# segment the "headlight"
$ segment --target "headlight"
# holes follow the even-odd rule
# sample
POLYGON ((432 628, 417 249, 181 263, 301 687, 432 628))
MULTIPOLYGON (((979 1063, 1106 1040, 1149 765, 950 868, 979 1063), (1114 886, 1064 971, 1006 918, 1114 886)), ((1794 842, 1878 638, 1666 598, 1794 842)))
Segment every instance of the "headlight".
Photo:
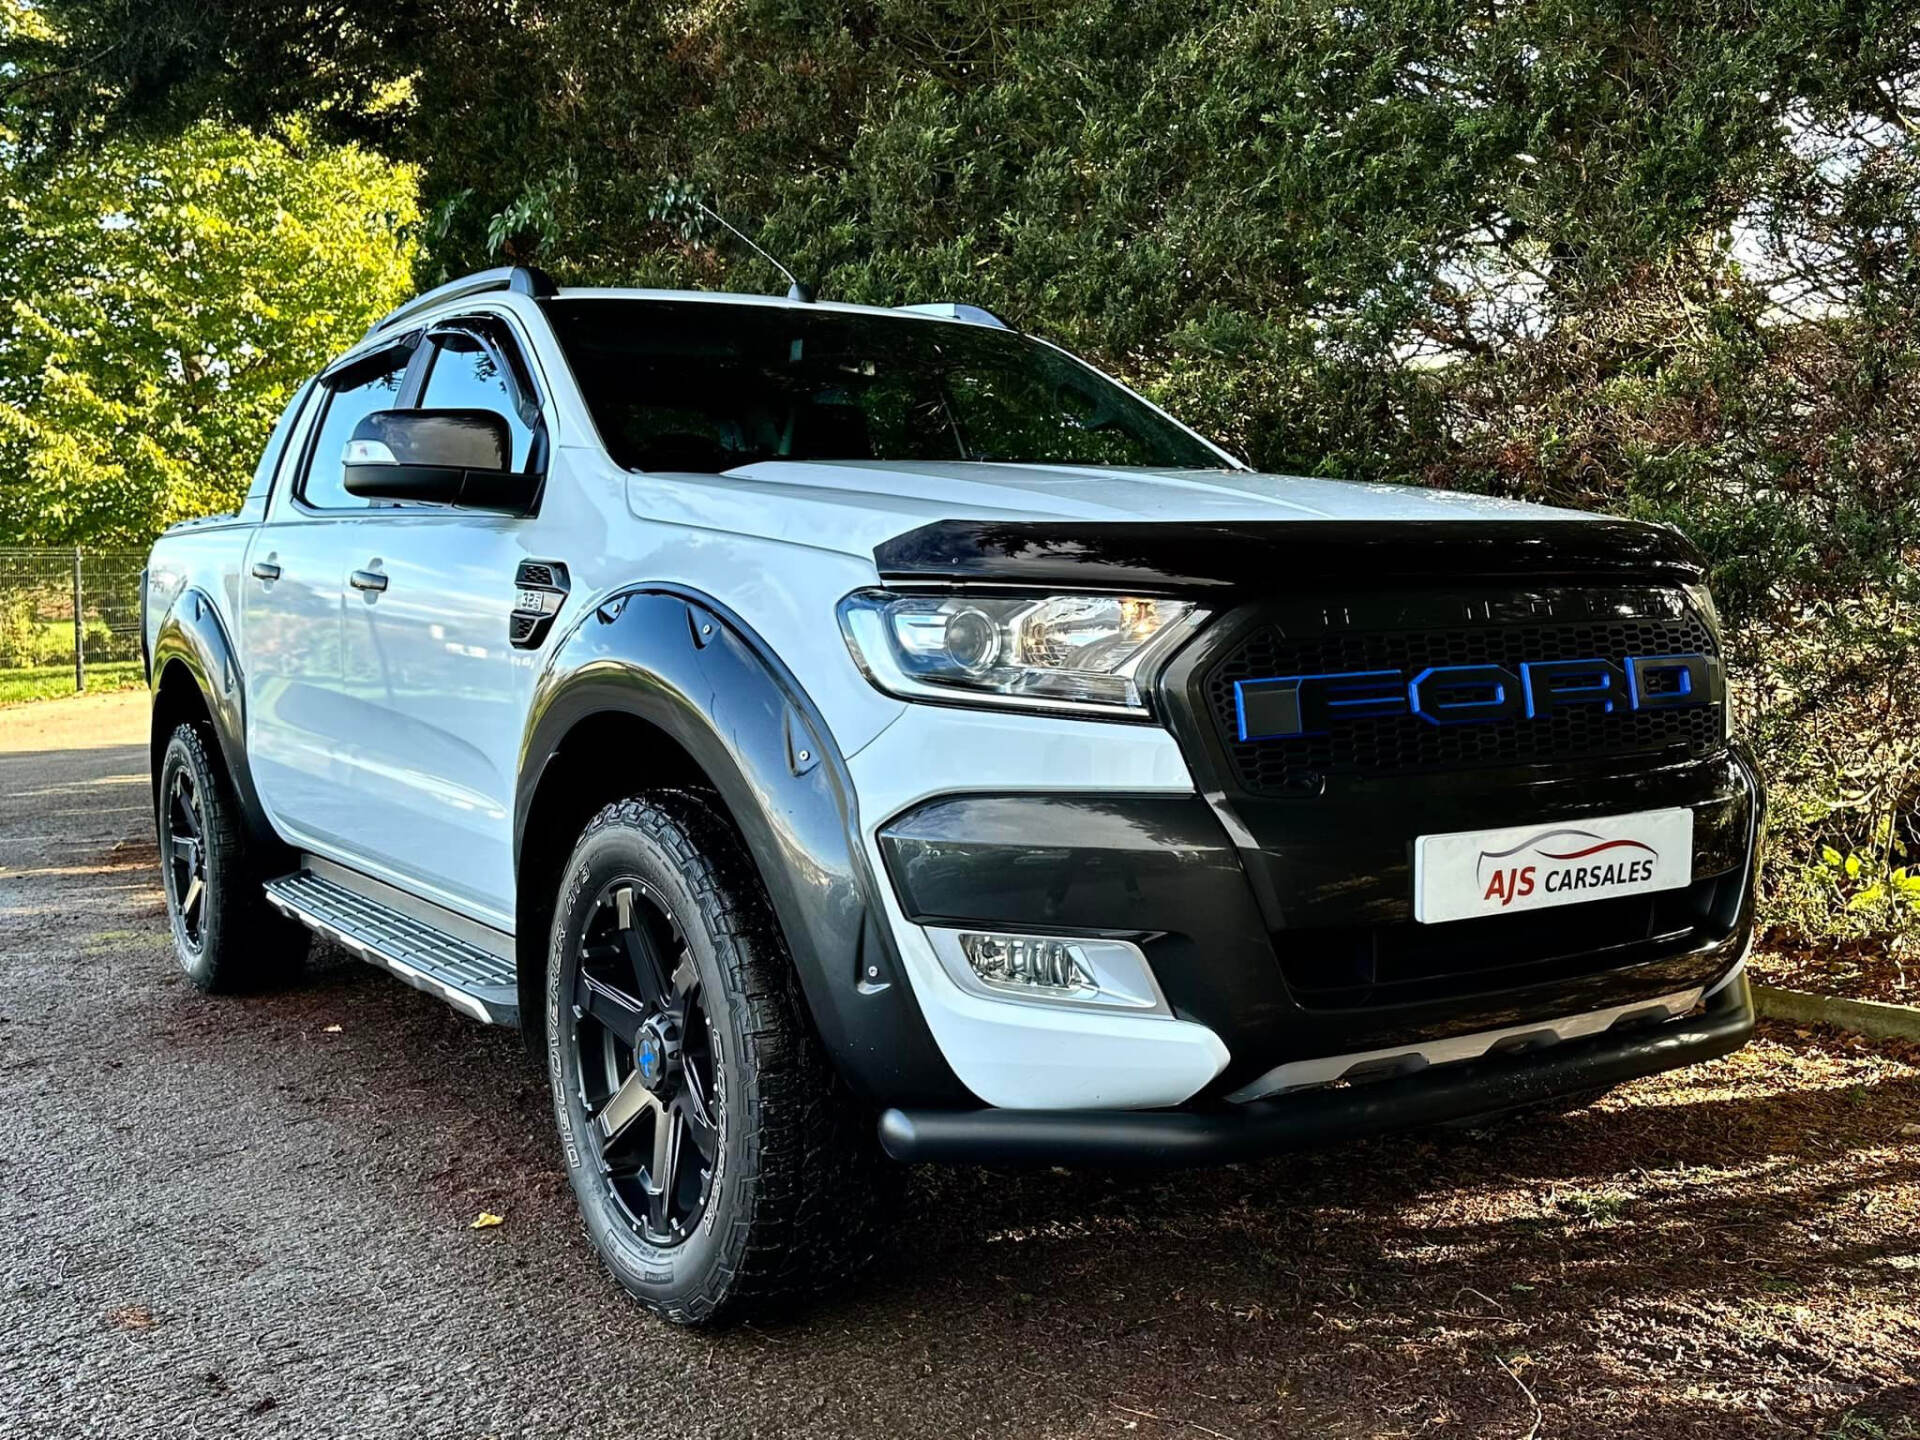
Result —
POLYGON ((1145 693, 1154 665, 1204 617, 1187 601, 1102 595, 1008 596, 905 596, 883 591, 859 591, 839 605, 840 622, 855 661, 878 688, 901 697, 1141 718, 1148 714, 1145 693))

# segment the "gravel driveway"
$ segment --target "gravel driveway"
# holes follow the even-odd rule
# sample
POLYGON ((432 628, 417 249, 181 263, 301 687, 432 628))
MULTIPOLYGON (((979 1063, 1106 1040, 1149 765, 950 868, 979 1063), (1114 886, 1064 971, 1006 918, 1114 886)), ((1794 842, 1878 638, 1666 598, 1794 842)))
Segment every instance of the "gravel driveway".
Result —
POLYGON ((147 808, 142 695, 54 701, 0 712, 0 1430, 6 1436, 1042 1436, 1159 1437, 1917 1435, 1920 1423, 1920 1055, 1779 1029, 1727 1061, 1632 1086, 1594 1110, 1529 1130, 1370 1142, 1325 1154, 1166 1179, 932 1171, 915 1177, 892 1249, 860 1289, 782 1327, 688 1335, 651 1320, 604 1278, 583 1241, 554 1151, 542 1082, 511 1034, 486 1029, 371 969, 325 951, 300 989, 246 1000, 202 998, 178 978, 166 939, 147 808), (497 1229, 468 1228, 482 1209, 507 1217, 497 1229))

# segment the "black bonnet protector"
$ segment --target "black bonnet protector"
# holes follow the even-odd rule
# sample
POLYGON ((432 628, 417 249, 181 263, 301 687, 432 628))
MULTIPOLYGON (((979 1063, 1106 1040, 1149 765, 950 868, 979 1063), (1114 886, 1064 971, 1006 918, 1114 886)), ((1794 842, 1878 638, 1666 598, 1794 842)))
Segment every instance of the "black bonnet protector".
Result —
POLYGON ((902 583, 974 582, 1169 593, 1294 589, 1330 582, 1474 579, 1700 581, 1706 572, 1702 556, 1680 533, 1662 526, 1620 519, 1475 519, 1455 520, 1304 520, 1215 522, 939 521, 902 534, 875 547, 875 562, 883 580, 902 583))

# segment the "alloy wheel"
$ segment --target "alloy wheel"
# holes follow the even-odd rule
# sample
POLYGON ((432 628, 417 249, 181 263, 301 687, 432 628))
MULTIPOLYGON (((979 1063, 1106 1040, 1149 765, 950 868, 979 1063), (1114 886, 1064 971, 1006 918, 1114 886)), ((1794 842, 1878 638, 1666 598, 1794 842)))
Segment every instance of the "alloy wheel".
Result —
POLYGON ((724 1110, 715 1037, 706 1012, 704 990, 682 929, 653 889, 637 878, 622 876, 603 886, 587 916, 571 996, 581 1101, 601 1174, 630 1226, 653 1246, 676 1246, 694 1232, 706 1210, 719 1160, 724 1110))
POLYGON ((207 896, 205 821, 200 789, 191 770, 184 767, 176 770, 169 786, 165 810, 165 848, 170 897, 188 947, 197 951, 203 943, 207 896))

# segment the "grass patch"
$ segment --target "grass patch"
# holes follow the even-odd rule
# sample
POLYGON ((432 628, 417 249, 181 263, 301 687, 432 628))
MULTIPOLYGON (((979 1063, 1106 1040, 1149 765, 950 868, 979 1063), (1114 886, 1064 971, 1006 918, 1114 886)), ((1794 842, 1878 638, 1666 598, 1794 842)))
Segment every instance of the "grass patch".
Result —
MULTIPOLYGON (((21 668, 0 669, 0 705, 55 698, 75 694, 72 667, 38 666, 21 668)), ((86 672, 86 693, 95 693, 138 688, 145 683, 141 661, 134 660, 88 664, 86 672)))
POLYGON ((1920 1429, 1915 1429, 1915 1422, 1910 1418, 1898 1417, 1890 1422, 1883 1422, 1850 1410, 1840 1421, 1836 1428, 1822 1432, 1822 1440, 1906 1440, 1910 1437, 1920 1436, 1920 1429))
POLYGON ((1575 1189, 1560 1192, 1555 1199, 1556 1206, 1562 1213, 1583 1219, 1597 1226, 1611 1226, 1621 1219, 1631 1200, 1631 1196, 1615 1191, 1588 1191, 1575 1189))

